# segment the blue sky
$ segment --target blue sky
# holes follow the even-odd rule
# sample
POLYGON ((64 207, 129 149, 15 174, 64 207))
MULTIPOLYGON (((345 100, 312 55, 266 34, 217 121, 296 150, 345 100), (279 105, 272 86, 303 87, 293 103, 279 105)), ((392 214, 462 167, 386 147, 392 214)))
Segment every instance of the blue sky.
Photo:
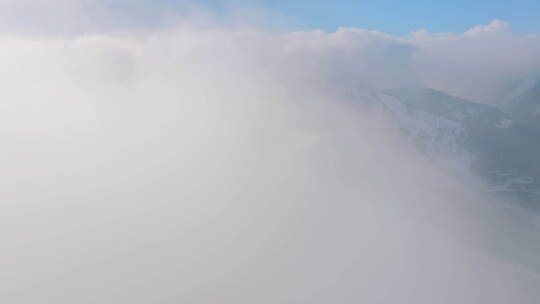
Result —
POLYGON ((380 0, 376 1, 358 0, 297 0, 293 1, 279 0, 261 0, 260 3, 293 19, 310 28, 320 28, 331 31, 340 26, 353 26, 377 30, 395 35, 405 35, 411 31, 424 28, 434 32, 461 32, 475 25, 488 23, 494 19, 501 19, 509 22, 516 32, 535 33, 540 32, 540 0, 413 0, 380 0))
POLYGON ((62 0, 58 6, 49 1, 23 0, 12 0, 5 2, 0 0, 0 29, 17 26, 21 28, 55 28, 64 30, 78 27, 85 28, 80 24, 118 26, 141 24, 150 26, 160 24, 162 11, 177 13, 189 12, 192 7, 203 7, 220 16, 236 18, 239 9, 248 22, 263 20, 260 24, 280 30, 309 30, 320 29, 331 32, 335 31, 337 27, 356 27, 375 30, 397 36, 404 36, 415 30, 426 29, 432 32, 442 32, 461 33, 474 26, 489 23, 496 18, 509 22, 516 33, 540 33, 540 0, 358 0, 97 0, 93 1, 81 0, 62 0), (77 3, 84 3, 84 7, 77 17, 67 10, 77 11, 77 3))
MULTIPOLYGON (((196 3, 205 3, 210 6, 221 7, 232 5, 249 4, 271 10, 275 13, 286 17, 305 28, 332 31, 341 26, 358 27, 376 30, 395 35, 405 35, 412 31, 420 29, 427 29, 433 32, 462 32, 477 24, 486 24, 495 19, 501 19, 509 22, 516 32, 527 33, 540 33, 540 0, 394 0, 239 0, 200 0, 196 3)), ((160 0, 171 3, 180 3, 186 0, 160 0)))

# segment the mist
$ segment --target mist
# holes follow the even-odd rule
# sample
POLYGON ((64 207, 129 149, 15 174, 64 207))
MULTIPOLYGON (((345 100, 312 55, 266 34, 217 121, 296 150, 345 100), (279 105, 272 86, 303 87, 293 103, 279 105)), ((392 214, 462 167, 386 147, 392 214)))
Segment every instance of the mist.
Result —
MULTIPOLYGON (((334 33, 311 31, 276 33, 256 26, 229 27, 210 22, 202 26, 199 18, 150 29, 125 27, 120 31, 98 28, 89 33, 31 33, 13 30, 0 36, 0 78, 4 86, 0 92, 1 188, 0 300, 12 303, 495 303, 537 303, 540 298, 538 268, 527 257, 538 255, 538 216, 515 207, 495 196, 473 172, 454 169, 425 157, 385 113, 345 98, 356 90, 425 85, 482 102, 497 102, 505 92, 499 81, 533 72, 539 61, 530 46, 538 47, 538 37, 517 37, 499 23, 473 29, 462 35, 431 34, 426 31, 399 38, 361 29, 341 29, 334 33), (530 55, 512 59, 516 62, 459 57, 462 65, 454 65, 456 50, 477 55, 486 38, 496 46, 509 40, 521 42, 510 46, 530 55), (475 71, 493 76, 473 89, 461 77, 470 66, 468 59, 477 63, 475 71), (500 61, 496 74, 483 65, 500 61), (433 77, 451 63, 455 69, 433 77)), ((497 55, 509 60, 512 49, 497 55)))

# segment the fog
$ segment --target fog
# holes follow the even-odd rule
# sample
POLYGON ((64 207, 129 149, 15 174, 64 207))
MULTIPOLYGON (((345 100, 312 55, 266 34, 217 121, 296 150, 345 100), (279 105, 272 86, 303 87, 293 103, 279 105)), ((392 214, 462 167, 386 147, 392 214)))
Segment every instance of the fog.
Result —
MULTIPOLYGON (((4 86, 0 92, 1 195, 0 301, 10 303, 489 303, 537 303, 540 298, 538 268, 528 257, 538 255, 538 218, 495 197, 474 174, 450 169, 425 158, 384 113, 344 99, 346 93, 363 88, 386 88, 426 84, 464 96, 500 96, 500 79, 532 72, 538 62, 535 54, 500 63, 517 67, 472 89, 457 81, 470 65, 464 61, 446 74, 446 79, 431 76, 454 60, 451 50, 478 53, 477 44, 486 47, 483 38, 498 43, 508 38, 523 42, 523 53, 538 43, 536 37, 515 37, 496 22, 461 35, 431 34, 423 30, 403 39, 361 29, 341 29, 334 33, 300 31, 280 34, 254 27, 205 26, 188 20, 165 27, 116 31, 98 28, 91 33, 31 33, 11 30, 0 37, 0 78, 4 86)), ((484 58, 478 65, 495 62, 484 58)))

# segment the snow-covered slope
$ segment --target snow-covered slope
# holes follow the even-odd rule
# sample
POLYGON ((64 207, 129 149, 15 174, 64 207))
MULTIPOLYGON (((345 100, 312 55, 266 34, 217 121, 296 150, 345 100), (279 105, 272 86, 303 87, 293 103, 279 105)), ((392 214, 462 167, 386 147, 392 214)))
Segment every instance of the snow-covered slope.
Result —
POLYGON ((435 90, 415 87, 411 88, 366 92, 355 97, 383 110, 392 118, 405 133, 417 142, 420 149, 433 159, 448 162, 473 170, 482 176, 493 190, 540 204, 540 137, 531 128, 497 108, 460 99, 435 90))
POLYGON ((451 120, 446 117, 411 107, 406 101, 390 94, 382 93, 376 95, 376 99, 381 106, 386 110, 405 132, 416 140, 422 150, 432 157, 441 157, 460 160, 458 163, 469 167, 471 160, 471 156, 469 152, 464 149, 467 133, 463 125, 458 121, 451 120))

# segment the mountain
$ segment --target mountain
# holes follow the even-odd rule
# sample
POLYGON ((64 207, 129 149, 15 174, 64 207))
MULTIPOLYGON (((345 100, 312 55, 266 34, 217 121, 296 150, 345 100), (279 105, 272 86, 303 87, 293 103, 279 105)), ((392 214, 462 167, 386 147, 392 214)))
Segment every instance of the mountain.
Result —
POLYGON ((387 112, 403 131, 417 142, 420 149, 427 155, 442 162, 455 161, 454 165, 468 168, 482 176, 488 185, 495 191, 510 198, 517 198, 532 208, 540 211, 540 137, 530 125, 495 107, 465 100, 431 89, 416 87, 389 90, 364 92, 361 99, 371 105, 379 108, 387 112))
MULTIPOLYGON (((540 259, 537 254, 540 249, 536 231, 531 224, 536 225, 540 207, 540 132, 533 128, 537 118, 531 117, 532 121, 519 119, 511 114, 492 106, 468 101, 431 89, 415 87, 380 91, 366 91, 354 98, 383 111, 395 122, 405 134, 416 142, 421 151, 434 160, 446 164, 450 160, 456 160, 452 165, 462 166, 479 174, 493 191, 506 200, 491 202, 498 205, 495 212, 487 212, 483 209, 468 208, 466 213, 475 213, 479 215, 472 220, 474 226, 481 231, 476 237, 460 239, 463 243, 491 259, 512 265, 518 269, 526 269, 534 273, 540 273, 540 259), (509 221, 510 217, 516 221, 509 221)), ((515 98, 533 95, 537 86, 532 86, 517 94, 515 98)), ((462 225, 466 220, 467 216, 462 214, 460 218, 462 225)), ((523 103, 529 107, 531 103, 523 103)))

